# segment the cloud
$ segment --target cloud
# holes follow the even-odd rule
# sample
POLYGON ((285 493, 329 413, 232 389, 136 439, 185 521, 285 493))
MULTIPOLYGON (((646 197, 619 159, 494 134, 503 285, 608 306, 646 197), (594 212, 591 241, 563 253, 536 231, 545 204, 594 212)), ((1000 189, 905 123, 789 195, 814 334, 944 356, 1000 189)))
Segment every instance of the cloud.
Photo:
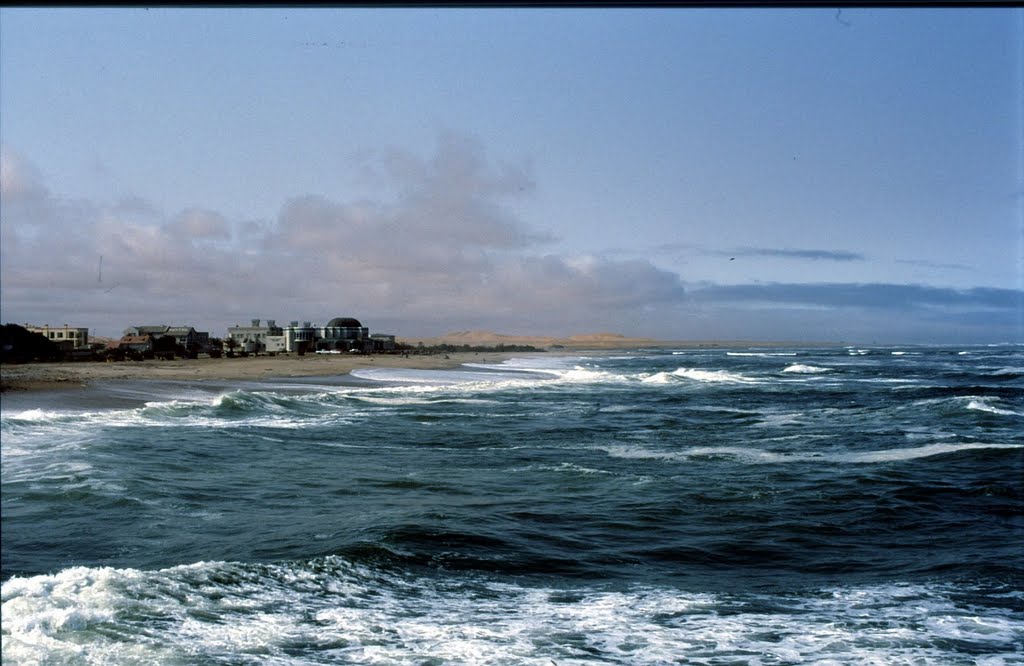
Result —
POLYGON ((691 292, 690 297, 696 301, 775 307, 780 305, 830 308, 864 308, 876 310, 938 308, 988 310, 1019 310, 1024 304, 1024 292, 1012 289, 976 288, 963 290, 918 285, 821 283, 815 284, 794 284, 775 283, 747 285, 708 286, 691 292))
POLYGON ((962 264, 952 263, 946 263, 934 262, 926 260, 902 259, 897 259, 895 263, 917 266, 926 268, 944 270, 967 271, 974 270, 970 267, 962 264))
POLYGON ((772 257, 795 259, 835 261, 843 262, 858 261, 863 261, 867 258, 863 254, 846 251, 823 250, 817 249, 762 248, 738 248, 732 251, 719 252, 720 255, 739 256, 772 257))
POLYGON ((229 239, 231 235, 228 222, 223 216, 216 212, 197 208, 190 208, 178 214, 167 223, 166 229, 169 234, 175 234, 196 239, 229 239))
POLYGON ((599 328, 632 327, 654 308, 678 307, 686 297, 680 277, 645 260, 617 260, 587 256, 560 256, 542 251, 552 236, 528 226, 511 213, 506 201, 530 193, 533 184, 527 167, 489 163, 477 141, 449 133, 441 135, 436 152, 425 159, 399 150, 378 155, 372 169, 387 184, 390 195, 347 201, 307 193, 287 199, 274 217, 263 220, 230 220, 216 211, 194 207, 166 216, 142 199, 130 198, 111 203, 63 201, 35 187, 30 211, 9 198, 0 203, 4 232, 20 250, 3 256, 3 309, 20 319, 75 320, 88 316, 91 328, 108 319, 120 318, 102 328, 119 330, 136 322, 186 322, 213 330, 250 317, 323 320, 342 314, 394 322, 418 334, 479 325, 517 332, 571 333, 599 328), (33 220, 39 218, 54 222, 40 230, 33 220))
POLYGON ((38 170, 21 155, 7 145, 0 145, 0 196, 7 198, 39 198, 47 195, 46 189, 42 183, 42 177, 38 170))
POLYGON ((814 284, 773 284, 703 285, 689 289, 688 295, 696 321, 714 320, 717 331, 729 337, 750 339, 752 329, 771 339, 838 341, 842 340, 950 343, 993 342, 1024 342, 1024 291, 994 288, 954 289, 919 285, 822 283, 814 284))
MULTIPOLYGON (((774 339, 1021 340, 1022 291, 981 287, 963 290, 920 285, 823 283, 686 284, 682 276, 642 258, 557 254, 545 250, 552 236, 526 224, 512 213, 509 200, 530 194, 534 185, 528 167, 493 163, 474 139, 446 132, 428 158, 397 150, 373 154, 366 164, 383 193, 350 201, 318 194, 297 194, 265 219, 233 220, 216 211, 196 206, 167 215, 145 200, 129 197, 111 203, 66 199, 50 192, 31 163, 4 147, 0 205, 0 303, 5 321, 85 325, 101 335, 116 334, 126 326, 143 323, 188 323, 218 336, 228 325, 255 317, 323 322, 335 316, 355 316, 377 331, 408 335, 432 335, 460 329, 485 327, 509 333, 569 334, 604 330, 671 339, 701 338, 774 339)), ((777 248, 740 248, 735 254, 829 261, 861 261, 862 254, 828 250, 777 248)))

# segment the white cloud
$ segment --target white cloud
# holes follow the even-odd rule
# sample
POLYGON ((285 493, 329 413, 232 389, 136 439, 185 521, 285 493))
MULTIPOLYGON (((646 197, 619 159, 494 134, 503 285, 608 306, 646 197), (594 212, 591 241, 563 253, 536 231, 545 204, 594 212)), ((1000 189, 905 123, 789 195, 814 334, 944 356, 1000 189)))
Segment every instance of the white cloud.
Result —
POLYGON ((42 184, 42 178, 37 169, 26 160, 18 153, 6 145, 0 145, 0 195, 6 198, 13 197, 45 196, 46 191, 42 184))
MULTIPOLYGON (((442 135, 436 154, 424 160, 395 150, 379 158, 376 172, 390 178, 392 196, 348 202, 317 195, 299 195, 285 202, 274 220, 232 222, 216 211, 192 207, 165 218, 145 200, 127 199, 110 204, 61 201, 38 187, 16 189, 21 194, 2 203, 3 234, 19 247, 18 254, 4 252, 3 274, 4 311, 45 312, 44 302, 74 304, 81 311, 47 314, 46 320, 88 318, 92 326, 109 311, 116 295, 120 320, 103 326, 115 330, 143 321, 187 321, 216 330, 230 320, 259 316, 289 320, 351 314, 371 322, 376 316, 422 332, 440 332, 469 323, 511 330, 572 333, 575 326, 605 330, 610 322, 626 326, 647 307, 682 300, 680 278, 645 261, 564 257, 538 252, 549 237, 518 220, 505 205, 506 198, 529 192, 533 184, 525 168, 488 164, 477 141, 450 133, 442 135), (79 291, 77 300, 63 296, 65 291, 79 291), (38 219, 54 222, 39 229, 38 219), (52 259, 61 257, 58 271, 52 259)), ((16 164, 8 170, 13 174, 32 171, 16 164)))
MULTIPOLYGON (((1020 291, 983 289, 960 290, 893 284, 777 284, 699 285, 685 293, 682 277, 642 259, 560 255, 542 251, 550 237, 517 219, 506 205, 509 198, 530 192, 528 169, 489 163, 475 140, 443 134, 436 155, 426 159, 392 150, 370 165, 377 178, 387 179, 386 195, 347 201, 310 193, 289 198, 275 216, 260 220, 230 220, 217 211, 196 207, 166 215, 144 199, 128 198, 109 203, 64 199, 49 192, 30 163, 3 148, 3 196, 0 200, 0 302, 4 321, 83 324, 106 336, 138 323, 188 323, 217 335, 227 326, 253 317, 323 321, 335 316, 356 316, 373 329, 404 335, 432 335, 460 329, 485 327, 509 333, 565 334, 604 331, 678 339, 702 337, 839 340, 872 337, 895 339, 1021 339, 1020 291)), ((836 251, 771 251, 772 255, 800 254, 799 258, 856 259, 836 251)))

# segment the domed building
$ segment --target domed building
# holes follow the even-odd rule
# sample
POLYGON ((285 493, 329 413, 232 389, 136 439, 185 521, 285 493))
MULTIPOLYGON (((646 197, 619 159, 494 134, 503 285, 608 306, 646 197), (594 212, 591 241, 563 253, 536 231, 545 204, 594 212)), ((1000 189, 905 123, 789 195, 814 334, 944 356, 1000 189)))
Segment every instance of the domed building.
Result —
POLYGON ((362 328, 362 324, 357 319, 344 317, 337 317, 330 320, 327 325, 328 328, 334 327, 337 328, 362 328))
POLYGON ((357 319, 344 317, 335 317, 329 321, 327 325, 317 330, 316 350, 335 350, 344 351, 357 350, 362 351, 369 336, 368 328, 364 327, 357 319))
POLYGON ((265 351, 279 353, 296 353, 303 354, 308 351, 325 352, 358 352, 393 351, 395 347, 395 336, 382 334, 370 335, 368 328, 363 326, 359 320, 349 317, 336 317, 329 320, 326 326, 315 325, 308 321, 302 322, 294 321, 288 326, 280 328, 277 335, 265 337, 265 351))

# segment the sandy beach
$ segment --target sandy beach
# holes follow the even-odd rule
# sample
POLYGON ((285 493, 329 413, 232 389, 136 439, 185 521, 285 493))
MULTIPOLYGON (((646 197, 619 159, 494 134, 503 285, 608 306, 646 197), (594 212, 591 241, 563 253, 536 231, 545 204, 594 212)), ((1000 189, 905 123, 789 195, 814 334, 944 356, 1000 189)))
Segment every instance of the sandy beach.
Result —
POLYGON ((94 380, 128 379, 173 380, 229 380, 249 381, 279 377, 339 376, 358 368, 375 367, 391 367, 417 369, 452 369, 466 363, 498 363, 511 357, 547 356, 583 353, 589 355, 656 347, 698 348, 753 347, 776 347, 796 344, 815 345, 827 343, 757 342, 747 341, 662 341, 646 338, 632 338, 614 334, 581 335, 564 338, 502 335, 489 332, 465 331, 426 341, 430 345, 445 344, 483 346, 513 345, 532 346, 541 351, 527 352, 496 351, 390 354, 307 354, 303 356, 292 354, 212 358, 107 362, 78 361, 74 362, 7 364, 0 365, 0 392, 69 389, 84 387, 94 380))
POLYGON ((128 379, 217 380, 233 380, 250 381, 274 377, 338 376, 364 367, 395 367, 421 369, 450 369, 468 362, 500 362, 512 356, 520 357, 533 354, 553 354, 558 352, 507 353, 489 352, 459 352, 446 354, 397 354, 351 355, 319 354, 212 358, 110 362, 75 362, 8 364, 0 366, 0 388, 4 391, 56 390, 84 387, 94 380, 128 379))

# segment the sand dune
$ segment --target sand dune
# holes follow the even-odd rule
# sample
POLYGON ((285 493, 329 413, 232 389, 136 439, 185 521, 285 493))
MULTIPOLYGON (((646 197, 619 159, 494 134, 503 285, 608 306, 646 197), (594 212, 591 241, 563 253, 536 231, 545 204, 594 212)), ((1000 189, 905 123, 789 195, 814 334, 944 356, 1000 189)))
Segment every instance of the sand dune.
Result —
POLYGON ((630 348, 661 344, 655 340, 647 338, 632 338, 614 333, 597 333, 573 335, 565 337, 529 335, 509 335, 491 331, 471 330, 450 332, 433 338, 402 338, 398 340, 406 344, 416 345, 421 342, 427 346, 444 344, 457 345, 484 346, 510 345, 529 346, 546 349, 558 347, 569 349, 596 348, 600 349, 617 348, 630 348))

